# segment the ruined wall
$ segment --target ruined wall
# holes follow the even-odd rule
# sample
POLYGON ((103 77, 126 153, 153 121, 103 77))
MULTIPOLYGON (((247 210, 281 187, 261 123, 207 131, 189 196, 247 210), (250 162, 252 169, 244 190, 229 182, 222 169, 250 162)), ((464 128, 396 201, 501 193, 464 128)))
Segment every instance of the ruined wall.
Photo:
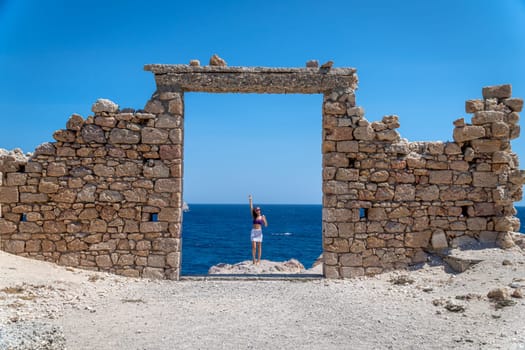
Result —
POLYGON ((401 138, 396 130, 400 125, 397 116, 385 116, 381 122, 368 122, 364 117, 363 109, 355 106, 353 93, 335 91, 325 95, 323 113, 323 246, 326 277, 337 278, 379 273, 425 261, 427 251, 478 241, 495 242, 504 247, 514 244, 509 233, 520 229, 513 202, 522 199, 523 174, 518 168, 518 157, 511 151, 510 140, 519 136, 518 113, 522 109, 523 99, 511 98, 510 84, 483 88, 483 100, 470 100, 466 102, 466 113, 474 113, 470 124, 461 119, 455 120, 453 134, 454 142, 409 142, 401 138))
POLYGON ((0 155, 0 169, 4 183, 0 188, 0 201, 3 205, 0 221, 0 249, 12 253, 87 269, 100 270, 131 276, 178 278, 180 262, 181 201, 182 185, 182 95, 166 93, 145 107, 145 112, 119 111, 117 105, 107 100, 99 100, 93 106, 94 115, 84 120, 80 115, 70 116, 65 129, 54 132, 56 142, 40 145, 28 160, 16 153, 0 155))
POLYGON ((112 101, 100 100, 92 106, 94 114, 85 119, 75 114, 67 121, 66 128, 54 133, 55 142, 41 145, 29 159, 18 153, 0 154, 0 249, 16 254, 56 262, 60 264, 133 276, 179 279, 180 274, 181 246, 184 92, 284 93, 323 94, 322 118, 323 132, 323 233, 324 275, 329 278, 343 278, 376 273, 407 266, 425 260, 427 251, 473 241, 497 242, 502 246, 512 245, 509 233, 520 228, 513 202, 521 200, 524 175, 518 168, 518 158, 511 150, 510 140, 519 136, 518 122, 523 100, 511 97, 510 85, 483 88, 483 100, 467 100, 466 111, 473 114, 471 122, 456 120, 451 142, 407 142, 397 132, 399 121, 397 116, 385 116, 380 123, 366 121, 362 107, 356 107, 357 74, 354 68, 332 68, 332 61, 320 67, 316 62, 308 62, 306 68, 255 68, 216 66, 201 66, 193 61, 191 65, 149 65, 144 68, 154 73, 157 89, 143 111, 121 110, 112 101))

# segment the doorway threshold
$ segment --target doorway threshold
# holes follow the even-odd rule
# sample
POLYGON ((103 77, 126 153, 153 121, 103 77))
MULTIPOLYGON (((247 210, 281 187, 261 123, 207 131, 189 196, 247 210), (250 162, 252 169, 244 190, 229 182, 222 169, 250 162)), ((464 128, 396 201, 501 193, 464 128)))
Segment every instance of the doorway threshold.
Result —
POLYGON ((180 277, 181 281, 227 281, 241 281, 264 280, 280 280, 303 281, 307 281, 320 280, 325 278, 322 274, 207 274, 205 275, 184 275, 180 277))

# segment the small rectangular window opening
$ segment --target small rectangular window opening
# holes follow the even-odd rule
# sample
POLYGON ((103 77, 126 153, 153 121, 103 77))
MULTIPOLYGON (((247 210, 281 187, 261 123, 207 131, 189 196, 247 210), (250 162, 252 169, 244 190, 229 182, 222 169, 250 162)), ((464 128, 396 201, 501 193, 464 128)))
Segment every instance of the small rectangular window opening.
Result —
POLYGON ((153 222, 157 222, 158 220, 158 213, 152 213, 150 217, 150 221, 153 222))
POLYGON ((22 215, 21 213, 20 221, 22 222, 26 222, 27 220, 27 216, 24 212, 22 215))
POLYGON ((462 206, 462 210, 461 217, 467 217, 469 216, 468 211, 469 206, 462 206))
POLYGON ((368 209, 366 208, 360 208, 359 211, 359 218, 362 219, 366 219, 367 217, 367 213, 368 209))

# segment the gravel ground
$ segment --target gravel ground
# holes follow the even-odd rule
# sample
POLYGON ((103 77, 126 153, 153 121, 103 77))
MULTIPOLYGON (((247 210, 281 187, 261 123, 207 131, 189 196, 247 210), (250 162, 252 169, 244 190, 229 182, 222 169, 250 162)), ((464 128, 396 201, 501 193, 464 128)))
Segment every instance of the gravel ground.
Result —
POLYGON ((437 259, 412 271, 398 271, 370 277, 347 280, 306 279, 298 280, 219 280, 211 278, 202 280, 162 281, 142 280, 55 266, 48 263, 21 258, 0 252, 0 349, 266 349, 270 348, 297 349, 525 349, 525 299, 519 297, 525 290, 525 256, 522 250, 516 248, 511 250, 489 249, 457 253, 463 256, 482 261, 460 274, 451 273, 437 259), (492 289, 504 294, 500 301, 487 296, 492 289))

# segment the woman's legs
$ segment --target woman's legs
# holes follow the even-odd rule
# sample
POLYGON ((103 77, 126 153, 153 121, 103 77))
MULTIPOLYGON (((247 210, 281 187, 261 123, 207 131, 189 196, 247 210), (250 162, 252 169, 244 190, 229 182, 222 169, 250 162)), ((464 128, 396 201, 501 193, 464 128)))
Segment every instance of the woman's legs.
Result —
POLYGON ((258 243, 254 241, 250 242, 252 243, 252 254, 253 264, 256 264, 256 243, 258 243))
POLYGON ((257 242, 258 248, 259 249, 258 254, 258 262, 256 263, 260 263, 261 259, 262 251, 262 242, 257 242))

